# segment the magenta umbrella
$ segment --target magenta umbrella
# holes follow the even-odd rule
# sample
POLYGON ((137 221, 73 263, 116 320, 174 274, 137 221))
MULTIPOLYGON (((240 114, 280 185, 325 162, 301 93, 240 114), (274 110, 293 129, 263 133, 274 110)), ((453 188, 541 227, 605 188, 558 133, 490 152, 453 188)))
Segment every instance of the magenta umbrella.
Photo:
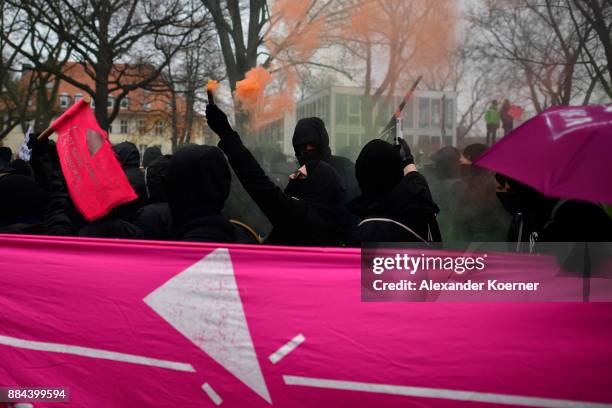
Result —
POLYGON ((557 107, 551 108, 526 122, 507 135, 480 157, 475 163, 524 183, 551 197, 582 200, 598 203, 612 204, 612 105, 596 105, 577 107, 557 107))

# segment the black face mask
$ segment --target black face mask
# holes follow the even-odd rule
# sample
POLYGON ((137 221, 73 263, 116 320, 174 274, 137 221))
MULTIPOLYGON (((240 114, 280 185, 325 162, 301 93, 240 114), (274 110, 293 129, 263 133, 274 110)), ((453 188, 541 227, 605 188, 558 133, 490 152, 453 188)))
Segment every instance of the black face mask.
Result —
POLYGON ((319 149, 310 150, 306 150, 305 147, 303 148, 298 149, 300 150, 296 150, 296 157, 300 165, 304 165, 309 162, 321 160, 321 155, 319 149))
POLYGON ((523 211, 520 201, 515 193, 509 192, 497 192, 496 194, 502 205, 511 215, 515 215, 523 211))

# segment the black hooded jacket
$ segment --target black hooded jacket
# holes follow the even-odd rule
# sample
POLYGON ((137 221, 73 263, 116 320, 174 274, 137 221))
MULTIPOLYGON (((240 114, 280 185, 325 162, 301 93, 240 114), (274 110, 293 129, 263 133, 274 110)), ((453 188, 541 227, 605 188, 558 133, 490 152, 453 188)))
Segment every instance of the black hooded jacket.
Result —
POLYGON ((43 216, 43 196, 35 182, 31 177, 0 170, 0 206, 0 233, 33 233, 42 222, 43 216))
POLYGON ((234 228, 230 222, 220 214, 229 193, 231 180, 228 164, 222 152, 217 147, 190 145, 182 148, 173 155, 166 179, 165 188, 173 221, 173 239, 181 241, 210 242, 235 242, 234 228))
POLYGON ((351 202, 348 208, 362 220, 353 233, 349 242, 353 247, 365 242, 440 242, 442 239, 436 219, 439 208, 433 200, 425 177, 418 172, 413 171, 404 176, 402 158, 395 147, 379 139, 375 139, 364 146, 357 161, 356 169, 357 179, 364 194, 351 202))
POLYGON ((340 178, 342 185, 346 191, 346 198, 347 202, 357 197, 360 193, 359 187, 355 178, 355 170, 354 165, 348 158, 332 155, 329 145, 329 137, 323 121, 317 117, 306 118, 300 119, 296 125, 293 136, 292 141, 296 157, 302 166, 310 160, 321 160, 326 162, 336 171, 340 178), (316 150, 309 151, 305 148, 308 144, 316 146, 316 150))
POLYGON ((117 208, 119 216, 127 221, 133 222, 136 212, 146 203, 146 191, 143 172, 140 169, 140 155, 137 146, 130 142, 122 142, 113 146, 113 149, 120 164, 130 184, 138 196, 138 199, 122 205, 117 208))
POLYGON ((168 203, 164 185, 167 177, 171 162, 172 155, 165 155, 154 159, 146 169, 144 173, 147 198, 147 204, 140 208, 137 212, 134 224, 143 230, 144 234, 147 239, 162 240, 170 239, 172 228, 172 218, 168 203))
POLYGON ((273 225, 273 229, 267 241, 271 244, 334 246, 344 242, 351 227, 350 215, 345 208, 345 191, 336 172, 326 162, 313 160, 306 163, 307 178, 290 180, 284 192, 270 180, 250 152, 242 143, 237 133, 223 135, 219 146, 227 155, 231 165, 244 187, 273 225))

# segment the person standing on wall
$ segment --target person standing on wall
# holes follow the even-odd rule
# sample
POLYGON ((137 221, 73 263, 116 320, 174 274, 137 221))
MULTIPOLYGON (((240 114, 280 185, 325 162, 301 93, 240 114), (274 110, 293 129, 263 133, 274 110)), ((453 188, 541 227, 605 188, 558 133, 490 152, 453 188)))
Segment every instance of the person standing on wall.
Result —
POLYGON ((493 100, 485 113, 485 119, 487 132, 486 135, 486 144, 490 146, 494 144, 496 140, 496 134, 497 130, 500 126, 501 117, 498 108, 498 104, 497 100, 493 100))

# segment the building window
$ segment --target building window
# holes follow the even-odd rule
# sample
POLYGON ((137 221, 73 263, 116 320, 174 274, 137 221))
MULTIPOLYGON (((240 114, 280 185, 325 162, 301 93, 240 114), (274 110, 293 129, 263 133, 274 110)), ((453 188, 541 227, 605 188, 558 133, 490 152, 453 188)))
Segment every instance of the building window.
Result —
POLYGON ((128 133, 128 120, 124 119, 123 118, 120 122, 120 133, 124 134, 128 133))
POLYGON ((347 141, 347 137, 346 133, 343 133, 340 132, 336 133, 336 149, 341 149, 347 147, 348 143, 347 141))
POLYGON ((129 106, 129 96, 128 98, 127 96, 123 98, 120 103, 120 108, 123 109, 127 109, 129 106))
POLYGON ((361 100, 359 96, 350 96, 349 103, 348 116, 348 120, 349 124, 354 125, 361 125, 361 100))
POLYGON ((419 128, 428 128, 430 125, 430 100, 427 98, 421 97, 423 98, 419 98, 419 128))
POLYGON ((151 106, 150 102, 142 102, 141 104, 142 110, 150 110, 151 106))
POLYGON ((140 133, 144 133, 146 130, 146 123, 144 119, 139 119, 138 122, 138 128, 140 133))
POLYGON ((434 127, 440 127, 441 123, 441 100, 439 99, 432 99, 431 102, 431 126, 434 127))
POLYGON ((348 114, 347 107, 347 95, 336 95, 336 116, 335 120, 336 124, 348 124, 347 115, 348 114))
POLYGON ((74 102, 76 103, 81 99, 83 98, 83 94, 79 93, 77 93, 74 98, 74 102))
POLYGON ((163 122, 161 121, 157 121, 155 125, 155 131, 154 129, 155 135, 160 136, 163 134, 164 126, 163 122))
POLYGON ((445 98, 445 113, 444 111, 445 119, 445 127, 448 129, 452 129, 454 120, 453 100, 448 98, 445 98))
POLYGON ((64 93, 65 94, 61 94, 59 98, 59 102, 60 108, 66 108, 68 107, 70 102, 70 98, 69 95, 64 93))
POLYGON ((109 96, 107 100, 107 108, 112 109, 114 105, 114 97, 110 96, 109 96))

